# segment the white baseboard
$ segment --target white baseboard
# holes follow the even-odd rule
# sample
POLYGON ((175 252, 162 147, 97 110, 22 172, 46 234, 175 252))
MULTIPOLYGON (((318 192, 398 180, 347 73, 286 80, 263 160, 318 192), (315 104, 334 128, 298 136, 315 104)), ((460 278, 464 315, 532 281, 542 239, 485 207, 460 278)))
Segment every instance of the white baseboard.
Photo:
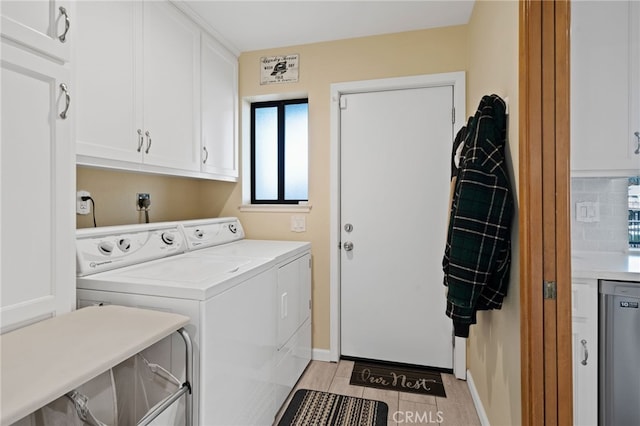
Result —
POLYGON ((470 371, 467 369, 467 382, 472 398, 477 413, 482 426, 490 426, 489 420, 480 398, 474 382, 470 371))
POLYGON ((321 349, 313 348, 312 351, 312 360, 330 362, 332 361, 331 357, 331 353, 330 350, 321 349))

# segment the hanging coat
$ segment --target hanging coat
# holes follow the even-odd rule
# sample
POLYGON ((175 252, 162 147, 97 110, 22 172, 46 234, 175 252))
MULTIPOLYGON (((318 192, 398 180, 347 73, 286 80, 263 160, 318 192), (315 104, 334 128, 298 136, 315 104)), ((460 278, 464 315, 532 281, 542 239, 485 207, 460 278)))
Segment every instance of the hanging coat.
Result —
POLYGON ((505 161, 506 125, 505 103, 498 95, 483 96, 477 111, 467 126, 463 149, 455 183, 451 204, 447 240, 443 262, 444 284, 448 287, 446 313, 453 320, 455 336, 468 337, 470 323, 475 323, 477 310, 500 309, 507 292, 510 268, 510 240, 513 205, 509 176, 505 161))

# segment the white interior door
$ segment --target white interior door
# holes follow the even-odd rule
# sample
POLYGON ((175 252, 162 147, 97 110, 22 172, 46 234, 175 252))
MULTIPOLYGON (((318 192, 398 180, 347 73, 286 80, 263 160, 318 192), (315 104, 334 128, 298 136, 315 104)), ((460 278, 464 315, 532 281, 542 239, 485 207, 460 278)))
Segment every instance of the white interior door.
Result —
POLYGON ((453 86, 382 91, 342 95, 340 117, 340 211, 341 233, 340 286, 341 290, 341 355, 451 369, 453 364, 452 323, 445 314, 446 296, 441 265, 446 236, 450 173, 450 159, 454 128, 452 122, 453 100, 453 86))

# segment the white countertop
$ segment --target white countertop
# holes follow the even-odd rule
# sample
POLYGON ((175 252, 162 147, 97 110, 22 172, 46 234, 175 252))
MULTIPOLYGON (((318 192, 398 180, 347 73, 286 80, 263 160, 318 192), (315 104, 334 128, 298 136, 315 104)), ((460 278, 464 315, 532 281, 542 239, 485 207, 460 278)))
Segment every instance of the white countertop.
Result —
POLYGON ((628 281, 636 281, 640 282, 640 252, 623 253, 623 252, 583 252, 572 252, 572 273, 573 277, 604 279, 628 281))
POLYGON ((22 418, 174 332, 189 322, 189 317, 177 314, 110 305, 101 307, 88 307, 39 322, 0 336, 1 409, 0 424, 8 425, 22 418))

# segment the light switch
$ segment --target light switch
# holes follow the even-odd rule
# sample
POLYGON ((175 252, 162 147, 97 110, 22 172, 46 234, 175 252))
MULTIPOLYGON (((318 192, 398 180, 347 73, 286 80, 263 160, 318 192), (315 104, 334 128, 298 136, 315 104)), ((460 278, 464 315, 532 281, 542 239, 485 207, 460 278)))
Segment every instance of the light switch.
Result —
POLYGON ((577 202, 576 205, 576 220, 579 222, 600 222, 600 213, 599 202, 577 202))
POLYGON ((306 232, 306 220, 305 216, 301 215, 295 215, 291 216, 291 231, 296 232, 306 232))

